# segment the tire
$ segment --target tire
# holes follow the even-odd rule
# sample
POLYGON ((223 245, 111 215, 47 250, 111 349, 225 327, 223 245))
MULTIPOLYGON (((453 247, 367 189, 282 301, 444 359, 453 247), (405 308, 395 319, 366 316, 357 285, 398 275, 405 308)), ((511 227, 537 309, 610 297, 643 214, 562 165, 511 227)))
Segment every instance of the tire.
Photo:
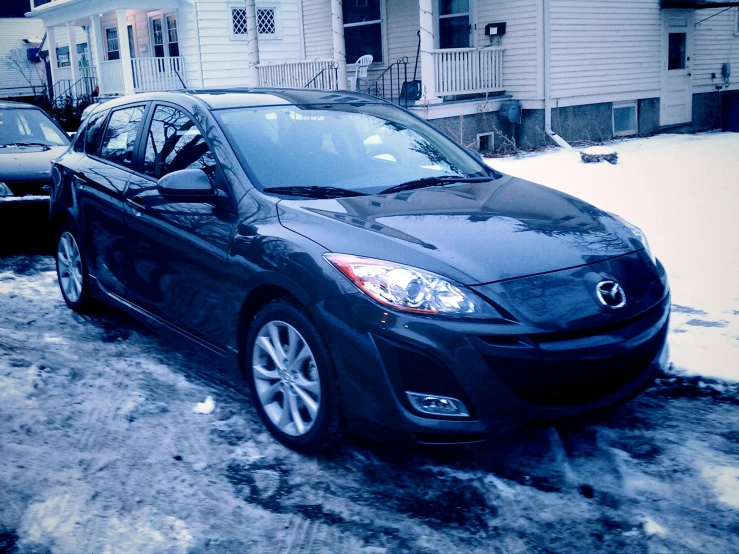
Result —
POLYGON ((246 373, 251 386, 252 398, 262 421, 276 439, 288 448, 305 453, 313 453, 335 446, 343 437, 343 425, 339 400, 339 393, 329 352, 315 325, 302 309, 284 300, 278 300, 267 305, 258 312, 251 324, 246 341, 245 357, 246 373))
POLYGON ((73 310, 80 313, 85 313, 90 310, 92 302, 89 290, 89 276, 86 262, 79 244, 76 231, 70 224, 63 224, 57 232, 55 244, 55 257, 58 281, 65 303, 73 310))

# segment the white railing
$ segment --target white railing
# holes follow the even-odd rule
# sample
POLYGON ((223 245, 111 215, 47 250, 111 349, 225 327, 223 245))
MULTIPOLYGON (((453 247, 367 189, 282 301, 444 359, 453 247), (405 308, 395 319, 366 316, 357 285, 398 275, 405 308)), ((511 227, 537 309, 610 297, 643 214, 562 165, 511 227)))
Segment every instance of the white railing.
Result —
POLYGON ((121 60, 102 61, 100 70, 102 85, 101 93, 118 93, 122 94, 124 91, 124 86, 121 60))
POLYGON ((258 64, 259 86, 264 87, 297 88, 316 88, 332 90, 338 89, 337 64, 332 60, 317 60, 313 61, 304 61, 270 64, 258 64))
POLYGON ((137 92, 180 90, 186 88, 184 75, 185 61, 183 57, 165 57, 163 58, 136 58, 132 59, 132 64, 134 76, 134 87, 137 92))
POLYGON ((501 47, 493 47, 484 49, 468 48, 437 50, 433 51, 435 69, 436 73, 436 88, 438 96, 445 96, 503 91, 503 54, 505 49, 501 47))

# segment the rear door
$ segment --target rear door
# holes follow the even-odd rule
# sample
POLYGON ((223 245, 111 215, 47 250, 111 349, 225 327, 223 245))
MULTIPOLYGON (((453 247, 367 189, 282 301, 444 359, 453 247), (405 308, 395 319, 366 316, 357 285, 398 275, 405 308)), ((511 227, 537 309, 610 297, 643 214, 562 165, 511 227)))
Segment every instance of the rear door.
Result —
POLYGON ((691 63, 693 44, 694 10, 684 10, 668 9, 663 11, 663 24, 664 28, 663 51, 662 96, 660 102, 660 123, 661 127, 691 123, 692 119, 692 74, 691 63))
POLYGON ((123 223, 123 193, 130 177, 135 150, 147 107, 146 103, 121 107, 92 116, 86 132, 86 156, 76 165, 72 180, 79 212, 80 231, 90 272, 106 290, 119 294, 123 292, 120 280, 122 272, 123 250, 126 241, 123 223))
POLYGON ((195 334, 214 344, 222 345, 230 333, 224 327, 233 323, 233 314, 226 314, 234 304, 224 297, 230 277, 227 257, 236 217, 232 195, 209 143, 191 115, 179 106, 159 102, 152 108, 140 152, 142 157, 125 193, 125 218, 128 238, 126 286, 132 301, 163 319, 195 334), (157 180, 180 169, 203 169, 219 192, 220 198, 217 202, 175 202, 161 195, 157 189, 157 180))

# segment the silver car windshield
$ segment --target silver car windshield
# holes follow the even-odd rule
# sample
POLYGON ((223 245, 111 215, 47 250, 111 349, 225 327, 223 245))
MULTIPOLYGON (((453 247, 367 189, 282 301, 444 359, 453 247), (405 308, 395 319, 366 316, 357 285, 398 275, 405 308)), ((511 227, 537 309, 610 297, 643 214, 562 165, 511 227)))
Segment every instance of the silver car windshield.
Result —
POLYGON ((313 187, 343 189, 360 193, 374 194, 393 186, 417 180, 439 177, 489 177, 491 172, 462 148, 425 123, 396 108, 382 104, 340 105, 301 106, 289 105, 221 110, 214 113, 250 176, 262 190, 278 187, 313 187))
POLYGON ((38 109, 16 108, 0 108, 0 146, 7 146, 17 144, 21 145, 25 144, 55 146, 65 146, 69 144, 69 140, 48 117, 38 109))

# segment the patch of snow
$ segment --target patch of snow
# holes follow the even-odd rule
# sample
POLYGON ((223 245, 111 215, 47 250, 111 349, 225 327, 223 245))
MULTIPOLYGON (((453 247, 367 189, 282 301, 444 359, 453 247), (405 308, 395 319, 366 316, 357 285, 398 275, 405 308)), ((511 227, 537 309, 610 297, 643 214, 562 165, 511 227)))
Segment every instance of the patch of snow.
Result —
POLYGON ((211 396, 207 396, 204 402, 199 403, 193 408, 193 412, 200 414, 205 414, 207 415, 212 413, 215 409, 215 402, 211 396))
POLYGON ((616 150, 614 148, 605 146, 592 146, 587 148, 581 149, 580 152, 591 155, 607 155, 616 153, 616 150))
POLYGON ((713 466, 710 465, 703 467, 702 472, 705 478, 707 478, 713 485, 719 500, 724 503, 738 510, 739 510, 739 467, 733 466, 713 466))
POLYGON ((643 518, 644 530, 648 536, 657 535, 667 535, 667 530, 662 526, 651 518, 647 516, 643 518))
POLYGON ((575 196, 604 210, 618 214, 642 229, 648 237, 653 252, 665 266, 671 286, 673 302, 682 308, 673 313, 670 336, 671 360, 679 373, 705 376, 730 381, 739 381, 739 273, 739 219, 735 216, 739 205, 739 133, 713 133, 694 135, 666 135, 618 142, 619 165, 579 163, 579 152, 560 149, 548 150, 539 154, 487 160, 488 164, 502 172, 542 184, 575 196))

